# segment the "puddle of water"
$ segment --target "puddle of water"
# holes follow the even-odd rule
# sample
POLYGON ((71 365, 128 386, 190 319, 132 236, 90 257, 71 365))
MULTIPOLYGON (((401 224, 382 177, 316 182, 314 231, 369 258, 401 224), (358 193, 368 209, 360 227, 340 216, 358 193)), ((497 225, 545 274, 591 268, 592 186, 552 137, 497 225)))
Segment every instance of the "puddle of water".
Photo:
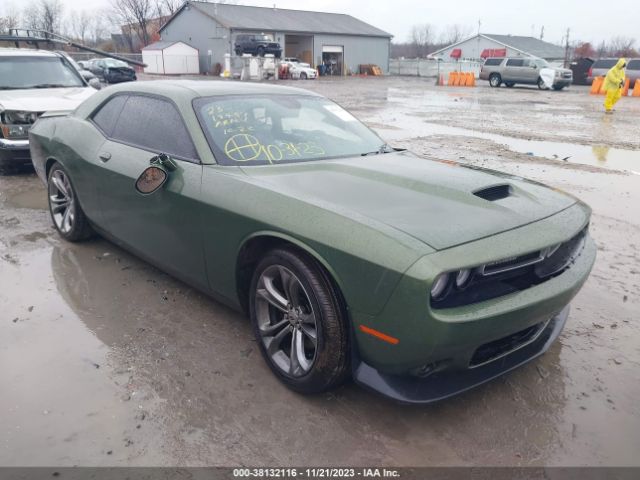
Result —
MULTIPOLYGON (((385 130, 385 137, 397 137, 393 140, 401 140, 408 133, 418 136, 441 135, 462 136, 486 139, 506 146, 513 151, 534 156, 542 157, 560 162, 576 163, 608 169, 626 171, 640 176, 640 151, 612 148, 605 146, 590 146, 548 141, 529 140, 482 132, 426 122, 417 122, 412 122, 408 125, 402 125, 401 130, 395 131, 389 136, 385 130)), ((399 123, 405 123, 400 119, 395 119, 394 128, 399 123)))
POLYGON ((6 202, 7 205, 17 208, 21 208, 41 210, 47 210, 48 207, 46 194, 43 189, 22 191, 15 194, 7 195, 6 202))

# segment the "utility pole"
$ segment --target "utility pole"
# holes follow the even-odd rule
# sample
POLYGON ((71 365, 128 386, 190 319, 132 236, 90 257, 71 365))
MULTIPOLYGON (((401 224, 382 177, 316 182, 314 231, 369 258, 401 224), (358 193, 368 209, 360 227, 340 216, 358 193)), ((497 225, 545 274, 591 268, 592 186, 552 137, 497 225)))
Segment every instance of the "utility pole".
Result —
POLYGON ((542 41, 544 37, 544 24, 541 28, 540 36, 540 40, 542 41))
POLYGON ((568 68, 569 62, 569 44, 570 28, 568 28, 567 31, 566 36, 565 53, 564 68, 568 68))

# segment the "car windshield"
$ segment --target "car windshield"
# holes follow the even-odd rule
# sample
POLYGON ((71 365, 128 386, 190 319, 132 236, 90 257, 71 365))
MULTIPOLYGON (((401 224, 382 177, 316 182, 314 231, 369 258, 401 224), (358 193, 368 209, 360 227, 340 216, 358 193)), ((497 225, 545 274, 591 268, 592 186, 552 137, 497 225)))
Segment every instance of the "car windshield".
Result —
POLYGON ((106 59, 105 58, 104 63, 107 67, 127 67, 126 63, 122 61, 114 59, 106 59))
POLYGON ((259 41, 264 41, 268 42, 272 41, 272 38, 270 36, 266 35, 261 35, 254 37, 259 41))
POLYGON ((79 87, 86 86, 78 73, 67 61, 60 57, 30 56, 0 56, 0 90, 17 89, 44 88, 79 87))
POLYGON ((545 60, 541 59, 537 59, 533 61, 535 62, 535 64, 540 68, 548 68, 550 67, 549 63, 545 60))
POLYGON ((309 161, 374 153, 386 153, 387 149, 382 140, 348 112, 336 104, 322 97, 285 95, 253 96, 238 96, 201 98, 194 101, 195 110, 214 154, 219 163, 226 165, 261 165, 309 161))

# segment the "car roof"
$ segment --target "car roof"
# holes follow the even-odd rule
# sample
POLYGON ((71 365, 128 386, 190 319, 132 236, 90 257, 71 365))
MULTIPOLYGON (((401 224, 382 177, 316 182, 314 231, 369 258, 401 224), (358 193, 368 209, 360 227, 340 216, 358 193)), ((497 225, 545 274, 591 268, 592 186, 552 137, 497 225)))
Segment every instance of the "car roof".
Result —
POLYGON ((257 83, 248 83, 229 80, 154 80, 148 81, 131 82, 110 86, 109 92, 121 91, 147 93, 162 95, 171 97, 172 93, 182 95, 187 94, 193 98, 213 96, 236 95, 251 95, 270 94, 316 96, 320 95, 305 89, 276 85, 257 83))
POLYGON ((60 55, 56 52, 25 48, 0 48, 0 56, 22 56, 57 57, 60 55))

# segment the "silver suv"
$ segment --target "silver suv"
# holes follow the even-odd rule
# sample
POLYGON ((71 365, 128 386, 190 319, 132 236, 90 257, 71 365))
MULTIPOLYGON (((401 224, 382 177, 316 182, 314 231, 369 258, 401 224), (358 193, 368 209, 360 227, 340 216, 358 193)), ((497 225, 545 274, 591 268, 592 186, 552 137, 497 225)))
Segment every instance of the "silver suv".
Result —
POLYGON ((571 85, 573 78, 572 70, 550 66, 545 60, 536 58, 488 58, 485 62, 480 73, 480 79, 489 81, 491 87, 500 87, 503 83, 508 87, 512 87, 516 84, 524 84, 537 85, 541 89, 547 88, 540 75, 541 70, 547 68, 554 70, 554 78, 552 86, 554 90, 561 90, 565 87, 571 85))

